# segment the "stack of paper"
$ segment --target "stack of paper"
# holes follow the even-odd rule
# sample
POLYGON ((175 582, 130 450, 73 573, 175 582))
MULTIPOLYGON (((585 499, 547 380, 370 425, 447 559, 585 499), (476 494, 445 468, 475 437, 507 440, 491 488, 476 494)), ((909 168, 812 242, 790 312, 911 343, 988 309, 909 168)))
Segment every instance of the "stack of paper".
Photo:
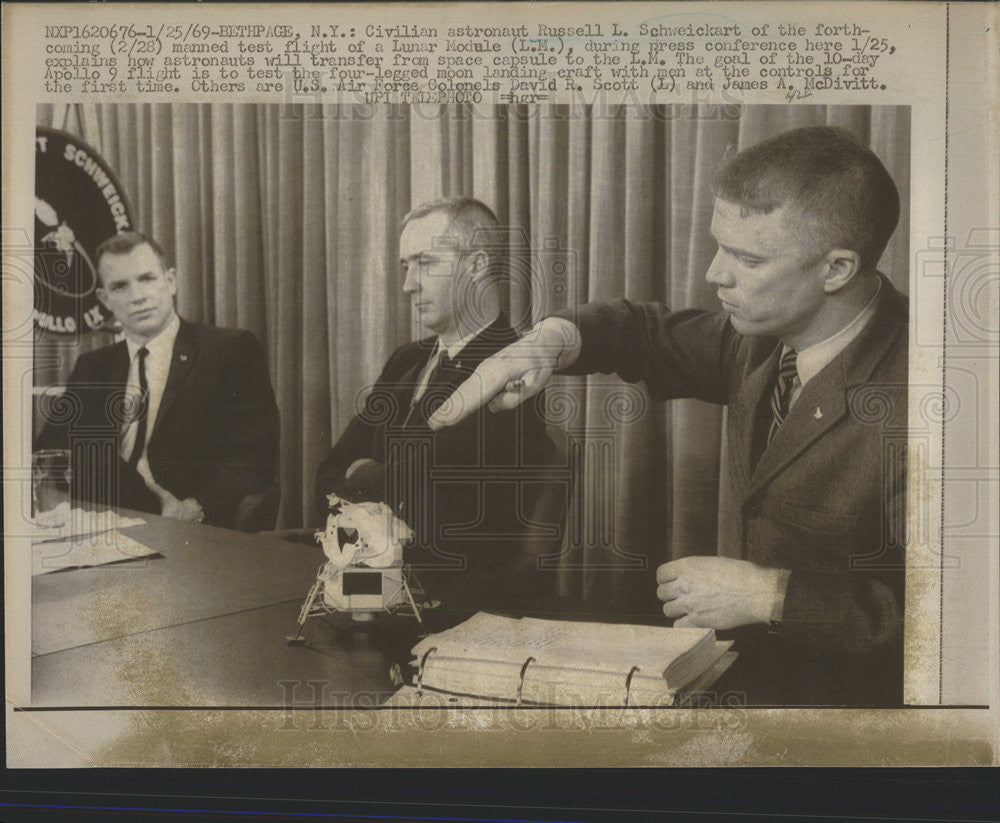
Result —
POLYGON ((94 566, 131 560, 156 554, 153 550, 118 530, 146 523, 142 519, 125 517, 112 510, 97 512, 74 508, 62 526, 48 527, 38 524, 33 524, 32 559, 32 576, 68 568, 94 566))
MULTIPOLYGON (((32 537, 34 541, 94 534, 115 529, 120 529, 146 524, 144 519, 126 517, 111 509, 97 511, 79 508, 68 509, 68 504, 65 510, 57 510, 59 516, 56 519, 59 525, 53 526, 41 519, 32 524, 32 537)), ((50 518, 55 513, 47 513, 50 518)))

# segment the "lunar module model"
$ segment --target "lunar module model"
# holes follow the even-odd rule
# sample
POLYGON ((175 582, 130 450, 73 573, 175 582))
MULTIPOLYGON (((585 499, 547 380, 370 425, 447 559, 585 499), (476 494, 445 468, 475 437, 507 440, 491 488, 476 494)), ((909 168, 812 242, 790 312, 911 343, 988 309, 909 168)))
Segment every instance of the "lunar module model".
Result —
POLYGON ((308 619, 316 615, 346 612, 363 619, 381 611, 391 614, 398 613, 416 618, 422 627, 421 609, 437 604, 424 602, 424 592, 413 571, 403 564, 403 546, 413 538, 413 530, 384 503, 350 503, 331 493, 328 497, 330 510, 325 531, 316 532, 315 539, 322 544, 327 560, 320 567, 298 617, 298 632, 287 640, 292 645, 303 645, 302 629, 308 619))

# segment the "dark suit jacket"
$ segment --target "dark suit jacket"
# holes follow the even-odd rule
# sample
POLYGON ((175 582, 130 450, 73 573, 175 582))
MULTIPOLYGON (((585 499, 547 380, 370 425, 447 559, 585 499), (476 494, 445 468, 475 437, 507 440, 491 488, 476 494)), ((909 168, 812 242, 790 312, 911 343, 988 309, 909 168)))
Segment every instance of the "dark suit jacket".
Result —
POLYGON ((456 426, 432 433, 426 422, 430 415, 483 360, 518 339, 503 316, 463 348, 453 367, 435 372, 420 402, 412 404, 422 370, 437 345, 434 336, 402 346, 389 358, 359 414, 353 418, 318 469, 316 483, 318 511, 327 512, 326 495, 333 492, 350 501, 386 501, 417 533, 406 555, 430 595, 442 599, 445 608, 481 607, 514 608, 531 585, 541 585, 534 558, 526 550, 544 483, 539 482, 555 451, 535 402, 509 412, 495 413, 482 410, 456 426), (350 465, 361 457, 376 461, 344 477, 350 465))
MULTIPOLYGON (((190 323, 181 319, 171 364, 157 416, 148 435, 147 455, 155 481, 180 499, 194 497, 203 507, 207 524, 234 527, 239 503, 244 496, 267 491, 276 476, 279 433, 278 413, 262 347, 251 332, 190 323)), ((38 440, 39 448, 73 448, 74 494, 81 499, 159 513, 161 504, 136 471, 119 458, 118 445, 123 422, 122 405, 130 365, 125 341, 81 355, 68 379, 62 405, 71 412, 53 420, 51 416, 38 440)))
POLYGON ((768 411, 782 345, 774 338, 741 337, 723 314, 698 311, 671 312, 659 304, 634 304, 624 300, 582 307, 576 319, 584 340, 581 354, 571 373, 616 372, 626 381, 645 381, 655 399, 690 397, 728 405, 728 478, 734 505, 731 519, 719 527, 738 556, 763 566, 790 570, 782 620, 772 627, 746 627, 735 633, 741 657, 728 681, 746 690, 751 701, 784 704, 899 704, 902 700, 902 642, 904 587, 905 465, 907 406, 908 302, 884 277, 874 319, 850 345, 806 385, 774 440, 754 466, 752 454, 753 432, 768 411))

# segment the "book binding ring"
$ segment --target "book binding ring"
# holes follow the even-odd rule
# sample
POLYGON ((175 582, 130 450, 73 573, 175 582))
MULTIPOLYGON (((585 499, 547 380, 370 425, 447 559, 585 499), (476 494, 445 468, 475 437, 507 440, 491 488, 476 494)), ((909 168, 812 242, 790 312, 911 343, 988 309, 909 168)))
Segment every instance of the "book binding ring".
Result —
POLYGON ((525 661, 521 668, 519 682, 516 697, 516 705, 520 705, 522 701, 522 691, 526 672, 529 665, 537 659, 530 655, 525 661))
MULTIPOLYGON (((418 697, 423 695, 422 683, 426 664, 433 653, 438 649, 434 645, 426 651, 421 659, 416 680, 416 693, 418 697)), ((524 662, 521 668, 516 696, 516 705, 521 705, 524 681, 527 670, 531 663, 536 662, 536 657, 529 656, 524 662)), ((629 706, 631 686, 634 675, 641 670, 641 666, 635 665, 630 669, 625 682, 625 694, 622 706, 629 706)))
POLYGON ((642 668, 636 665, 632 667, 626 679, 625 686, 625 695, 623 705, 627 707, 629 704, 631 684, 634 674, 642 668))
POLYGON ((438 649, 435 645, 426 651, 421 659, 417 676, 416 689, 416 695, 419 697, 423 695, 422 685, 422 681, 424 674, 424 669, 430 655, 438 649))

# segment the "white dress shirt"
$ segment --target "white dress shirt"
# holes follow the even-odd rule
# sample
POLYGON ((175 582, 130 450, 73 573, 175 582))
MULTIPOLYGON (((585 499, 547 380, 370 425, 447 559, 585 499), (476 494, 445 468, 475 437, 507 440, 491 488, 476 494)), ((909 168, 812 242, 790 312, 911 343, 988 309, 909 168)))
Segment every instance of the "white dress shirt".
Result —
MULTIPOLYGON (((845 327, 830 337, 798 352, 796 359, 796 375, 793 381, 788 410, 790 410, 796 401, 804 386, 824 368, 852 342, 858 337, 871 320, 875 313, 876 303, 882 287, 880 278, 875 294, 857 316, 845 327)), ((782 356, 789 348, 782 347, 782 356)))
MULTIPOLYGON (((172 362, 174 346, 181 322, 175 313, 172 318, 156 336, 143 344, 126 337, 130 363, 128 382, 126 390, 130 394, 139 395, 138 361, 137 352, 144 347, 148 350, 145 360, 146 379, 149 395, 146 432, 146 443, 136 467, 150 489, 161 495, 166 491, 156 484, 147 457, 148 442, 151 438, 172 362)), ((120 453, 123 459, 128 460, 137 436, 138 421, 132 421, 123 432, 120 453)))

